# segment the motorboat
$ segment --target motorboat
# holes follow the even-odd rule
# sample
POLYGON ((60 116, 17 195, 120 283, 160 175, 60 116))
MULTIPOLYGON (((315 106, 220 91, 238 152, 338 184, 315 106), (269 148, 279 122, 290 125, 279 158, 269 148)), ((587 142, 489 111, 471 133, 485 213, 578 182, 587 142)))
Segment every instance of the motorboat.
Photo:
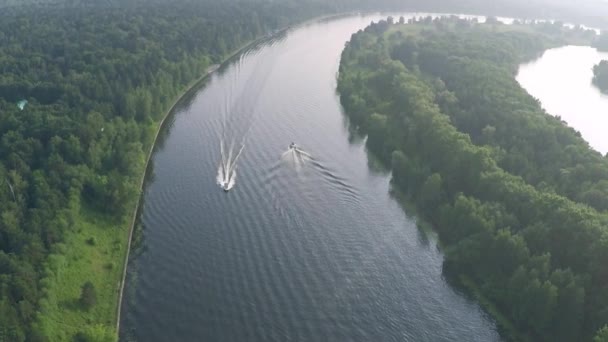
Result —
POLYGON ((297 144, 296 146, 295 142, 293 142, 289 145, 289 149, 291 150, 295 150, 297 148, 297 144))
POLYGON ((230 182, 225 182, 221 184, 221 188, 222 188, 224 192, 228 192, 230 190, 229 183, 230 182))

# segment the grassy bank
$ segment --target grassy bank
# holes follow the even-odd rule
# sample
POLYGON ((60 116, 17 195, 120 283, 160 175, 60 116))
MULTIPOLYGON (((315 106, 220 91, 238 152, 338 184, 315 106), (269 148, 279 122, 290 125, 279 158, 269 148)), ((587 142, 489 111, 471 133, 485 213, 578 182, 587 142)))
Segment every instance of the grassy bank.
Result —
POLYGON ((108 221, 106 217, 86 208, 80 209, 79 221, 74 225, 75 229, 66 235, 65 242, 57 247, 56 253, 49 258, 48 264, 51 271, 43 280, 47 289, 45 298, 41 302, 38 323, 50 341, 70 341, 77 332, 86 331, 91 335, 98 336, 100 341, 110 341, 114 339, 115 306, 122 274, 122 259, 126 252, 128 241, 127 221, 121 223, 108 221), (96 304, 88 310, 83 307, 79 300, 82 285, 88 281, 93 282, 96 292, 96 304))
MULTIPOLYGON (((138 216, 140 198, 143 193, 146 172, 158 137, 165 121, 182 98, 219 67, 211 65, 205 73, 182 89, 159 121, 150 125, 150 131, 155 132, 152 144, 146 147, 147 152, 145 167, 141 170, 140 195, 132 200, 133 213, 119 222, 115 222, 89 208, 75 208, 78 212, 77 219, 70 231, 66 233, 65 240, 62 244, 57 245, 47 264, 48 271, 41 281, 44 285, 45 291, 35 325, 48 337, 49 341, 72 341, 75 335, 82 332, 98 341, 116 341, 120 327, 120 311, 131 244, 138 216), (94 286, 96 294, 96 304, 87 310, 81 303, 80 298, 83 284, 90 281, 94 286)), ((222 63, 226 62, 261 39, 244 44, 225 56, 222 63)), ((328 16, 324 16, 301 23, 305 24, 328 16)))
MULTIPOLYGON (((44 297, 41 301, 37 324, 48 337, 50 341, 71 341, 77 333, 84 332, 100 341, 116 341, 120 322, 120 308, 132 236, 137 218, 140 197, 133 199, 133 215, 125 218, 120 222, 115 222, 89 208, 80 208, 78 218, 73 229, 66 234, 64 243, 56 246, 54 254, 49 258, 48 265, 49 270, 42 282, 46 289, 44 297), (96 303, 89 311, 81 305, 79 300, 83 286, 88 280, 93 284, 96 292, 96 303)), ((158 136, 166 119, 183 96, 216 70, 218 66, 213 66, 203 75, 184 88, 165 112, 161 121, 154 123, 149 129, 156 132, 153 143, 149 146, 145 167, 141 172, 140 195, 142 194, 146 171, 158 136)), ((254 42, 249 42, 226 56, 225 62, 239 53, 254 42)))

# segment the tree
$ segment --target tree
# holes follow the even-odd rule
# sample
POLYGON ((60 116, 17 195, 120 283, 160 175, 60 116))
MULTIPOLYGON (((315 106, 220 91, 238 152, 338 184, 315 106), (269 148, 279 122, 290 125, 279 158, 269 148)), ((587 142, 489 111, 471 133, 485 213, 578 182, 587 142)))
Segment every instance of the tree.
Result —
POLYGON ((599 330, 593 339, 593 342, 608 342, 608 325, 605 326, 599 330))
MULTIPOLYGON (((56 263, 67 233, 78 234, 78 229, 67 230, 81 219, 80 203, 83 198, 91 214, 109 222, 126 222, 125 215, 130 215, 139 195, 139 180, 144 172, 145 158, 161 114, 166 112, 176 96, 201 75, 213 61, 222 61, 225 53, 276 29, 330 11, 335 5, 316 1, 280 2, 248 1, 244 2, 190 1, 172 4, 155 1, 129 6, 130 1, 111 4, 100 2, 91 7, 92 1, 60 1, 62 6, 47 6, 45 1, 7 1, 0 2, 0 122, 0 340, 20 342, 24 340, 41 341, 48 335, 50 340, 60 340, 52 331, 73 336, 79 328, 89 336, 98 336, 87 328, 99 321, 106 325, 110 318, 80 312, 78 322, 57 328, 68 309, 58 307, 52 300, 59 285, 69 282, 69 272, 52 272, 51 264, 56 263), (29 103, 22 112, 17 107, 17 102, 26 99, 29 103), (201 32, 195 35, 187 35, 183 32, 201 32)), ((95 302, 95 287, 88 285, 82 288, 81 306, 91 307, 95 302)), ((82 244, 89 236, 82 236, 82 244)))
POLYGON ((74 342, 94 342, 91 337, 87 334, 83 332, 79 332, 74 336, 73 341, 74 342))
MULTIPOLYGON (((512 31, 506 26, 498 30, 495 19, 492 29, 482 28, 476 23, 459 23, 456 18, 434 19, 427 18, 399 28, 387 38, 380 25, 355 34, 343 53, 338 86, 346 113, 356 122, 361 122, 360 131, 370 137, 367 143, 382 149, 369 149, 373 153, 391 151, 393 184, 415 201, 421 214, 436 227, 445 250, 444 273, 451 277, 466 276, 518 329, 531 334, 537 341, 584 341, 595 333, 592 328, 606 324, 608 273, 605 266, 608 254, 608 217, 603 213, 608 207, 608 160, 590 149, 577 133, 543 111, 539 103, 523 90, 512 77, 519 64, 536 56, 547 47, 547 36, 563 41, 571 34, 586 40, 584 33, 566 30, 558 25, 530 24, 525 33, 519 27, 512 31)), ((608 331, 601 331, 598 336, 608 335, 608 331)))
POLYGON ((88 310, 90 309, 95 305, 97 301, 97 297, 95 288, 93 283, 89 281, 87 281, 82 287, 81 291, 80 302, 84 309, 88 310))
POLYGON ((576 340, 580 334, 584 317, 585 292, 581 280, 576 277, 570 270, 555 270, 551 276, 551 282, 558 287, 558 296, 553 325, 554 337, 554 341, 564 341, 564 342, 576 340))
POLYGON ((440 174, 434 173, 428 177, 422 186, 419 193, 418 197, 418 201, 421 207, 429 214, 436 210, 442 201, 443 194, 442 185, 442 179, 440 174))
POLYGON ((79 331, 73 338, 74 342, 111 342, 115 341, 115 337, 112 331, 106 327, 99 324, 94 326, 90 327, 83 331, 79 331))
POLYGON ((367 143, 369 147, 381 155, 384 153, 383 147, 384 145, 385 139, 383 139, 383 135, 386 130, 387 120, 386 116, 377 113, 373 113, 368 121, 369 132, 368 135, 368 139, 367 143))
POLYGON ((608 60, 602 60, 601 62, 593 67, 593 72, 594 76, 593 79, 593 83, 603 92, 608 92, 608 60))

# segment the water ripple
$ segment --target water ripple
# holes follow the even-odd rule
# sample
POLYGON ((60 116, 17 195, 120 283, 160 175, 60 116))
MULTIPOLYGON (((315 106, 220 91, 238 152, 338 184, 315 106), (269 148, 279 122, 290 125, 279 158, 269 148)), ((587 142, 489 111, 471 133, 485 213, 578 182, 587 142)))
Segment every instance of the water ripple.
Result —
POLYGON ((224 67, 175 114, 167 137, 154 154, 154 178, 147 189, 143 213, 145 253, 136 254, 131 262, 120 339, 131 336, 140 341, 448 341, 499 341, 494 325, 477 306, 451 289, 441 278, 442 256, 433 242, 420 238, 420 231, 388 194, 388 176, 369 171, 364 145, 350 145, 335 90, 335 76, 342 47, 351 34, 379 16, 351 17, 310 25, 289 32, 283 37, 255 46, 224 67), (245 141, 244 151, 238 162, 236 186, 227 194, 218 187, 215 181, 220 158, 221 137, 245 141), (293 140, 309 155, 297 165, 281 157, 293 140))

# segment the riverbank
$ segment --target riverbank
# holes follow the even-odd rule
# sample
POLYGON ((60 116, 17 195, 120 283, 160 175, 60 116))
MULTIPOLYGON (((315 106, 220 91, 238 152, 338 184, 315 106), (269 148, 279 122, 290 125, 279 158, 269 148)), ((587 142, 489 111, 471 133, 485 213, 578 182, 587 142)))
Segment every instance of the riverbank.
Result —
MULTIPOLYGON (((165 112, 161 120, 158 124, 154 138, 148 152, 145 165, 139 187, 140 191, 137 203, 134 208, 130 226, 127 247, 123 262, 123 267, 122 278, 120 281, 120 289, 118 294, 115 319, 116 323, 115 334, 118 336, 120 329, 121 313, 122 301, 124 294, 124 289, 133 235, 137 222, 142 196, 144 192, 144 187, 150 161, 159 135, 162 130, 167 119, 179 103, 185 96, 202 82, 208 78, 224 64, 247 49, 266 38, 259 38, 255 40, 250 41, 228 54, 221 63, 210 66, 205 73, 185 87, 179 94, 173 102, 169 109, 165 112)), ((289 28, 285 28, 278 32, 283 32, 289 28)))
MULTIPOLYGON (((173 102, 170 108, 166 111, 158 125, 154 138, 147 154, 146 162, 140 182, 138 200, 133 212, 129 232, 128 241, 123 263, 122 272, 122 278, 120 281, 120 288, 117 301, 116 312, 116 326, 115 333, 118 334, 120 327, 120 316, 125 283, 128 264, 133 235, 137 220, 142 196, 144 192, 144 185, 149 164, 159 135, 163 128, 167 118, 169 117, 175 107, 183 97, 186 94, 197 85, 208 77, 214 72, 219 69, 219 65, 213 65, 200 77, 187 86, 173 102)), ((230 55, 227 60, 243 49, 249 46, 253 43, 251 42, 230 55)))
POLYGON ((82 333, 88 336, 95 336, 104 341, 117 340, 120 327, 120 315, 126 275, 131 246, 150 160, 160 133, 167 119, 183 98, 216 71, 223 64, 253 45, 266 39, 262 37, 248 42, 224 56, 221 64, 212 65, 206 69, 205 73, 179 91, 171 105, 164 113, 161 119, 149 125, 150 136, 154 137, 146 146, 145 164, 141 172, 138 197, 132 200, 134 208, 132 214, 119 220, 114 220, 98 213, 91 208, 76 206, 70 208, 75 214, 74 229, 66 232, 63 243, 56 245, 46 264, 47 271, 41 281, 45 290, 43 296, 34 326, 52 341, 71 341, 76 334, 82 333), (82 284, 90 281, 95 289, 97 303, 87 310, 83 309, 79 302, 82 284))
MULTIPOLYGON (((206 72, 182 90, 159 122, 150 125, 149 129, 157 131, 149 148, 139 187, 139 196, 133 200, 134 210, 132 215, 116 222, 88 207, 72 209, 78 212, 74 230, 67 232, 63 243, 56 246, 53 254, 47 264, 49 271, 41 282, 48 288, 40 304, 40 312, 36 324, 51 341, 70 341, 75 334, 83 332, 89 335, 99 336, 104 340, 116 340, 120 323, 120 312, 129 254, 141 196, 150 159, 157 139, 169 115, 185 94, 219 68, 218 64, 208 68, 206 72), (96 296, 96 304, 88 310, 83 310, 78 303, 82 284, 89 281, 94 285, 96 296)), ((228 56, 227 59, 249 46, 251 41, 228 56)))
POLYGON ((457 283, 456 285, 461 287, 468 294, 494 319, 502 336, 509 341, 532 342, 532 338, 523 332, 518 330, 510 319, 505 316, 496 306, 492 301, 485 296, 474 281, 465 275, 459 275, 458 278, 453 280, 457 283))
MULTIPOLYGON (((476 301, 487 314, 492 317, 502 337, 509 341, 531 342, 533 339, 523 332, 518 331, 513 322, 501 312, 491 300, 485 296, 474 281, 465 275, 451 275, 446 275, 446 279, 451 285, 460 290, 474 301, 476 301)), ((444 254, 446 247, 442 242, 437 233, 437 227, 432 225, 419 211, 415 203, 415 199, 410 197, 391 181, 390 194, 401 207, 407 215, 415 218, 417 227, 427 239, 431 239, 444 254)), ((370 150, 368 158, 376 158, 370 150)))
MULTIPOLYGON (((158 124, 158 128, 155 134, 152 145, 149 150, 140 186, 140 195, 137 203, 134 209, 130 225, 127 248, 123 264, 123 268, 122 279, 120 283, 120 289, 117 301, 116 314, 116 324, 115 333, 119 335, 120 326, 122 302, 130 252, 134 233, 137 228, 137 223, 141 200, 144 190, 145 182, 148 170, 148 166, 152 156, 159 135, 163 128, 166 121, 179 103, 186 95, 215 72, 232 59, 254 45, 270 37, 260 37, 241 46, 227 55, 220 64, 217 64, 210 67, 205 74, 189 84, 177 97, 169 109, 164 114, 162 119, 158 124)), ((318 16, 284 28, 276 32, 273 36, 284 33, 293 28, 302 27, 319 21, 339 18, 353 13, 339 13, 334 14, 318 16)))
MULTIPOLYGON (((586 39, 590 32, 564 28, 554 24, 518 25, 513 26, 467 23, 447 18, 433 23, 420 21, 416 32, 408 25, 377 24, 354 36, 344 53, 340 68, 339 89, 346 113, 368 136, 367 145, 392 161, 393 181, 414 200, 418 209, 433 225, 441 238, 445 253, 442 269, 444 274, 458 277, 463 286, 497 321, 501 331, 508 339, 525 340, 522 335, 534 336, 535 340, 580 340, 605 323, 600 321, 589 327, 583 326, 581 317, 594 317, 597 309, 584 305, 595 301, 602 310, 606 306, 596 289, 602 281, 601 276, 594 268, 579 265, 592 265, 604 248, 585 243, 602 238, 603 233, 595 222, 602 222, 603 202, 589 200, 583 187, 598 181, 565 172, 586 165, 599 165, 605 162, 576 132, 545 112, 538 103, 512 78, 517 67, 555 45, 586 39), (573 162, 565 155, 570 148, 582 161, 573 162), (591 249, 589 256, 579 257, 574 250, 591 249), (550 236, 561 236, 566 243, 556 243, 550 236), (584 219, 568 221, 577 212, 584 219), (508 152, 495 158, 494 149, 508 152), (558 182, 551 176, 558 173, 563 175, 558 182), (488 46, 498 50, 487 55, 488 46), (504 161, 518 159, 515 166, 504 161), (593 236, 581 243, 581 236, 593 236)), ((603 197, 596 186, 594 196, 603 197)))

